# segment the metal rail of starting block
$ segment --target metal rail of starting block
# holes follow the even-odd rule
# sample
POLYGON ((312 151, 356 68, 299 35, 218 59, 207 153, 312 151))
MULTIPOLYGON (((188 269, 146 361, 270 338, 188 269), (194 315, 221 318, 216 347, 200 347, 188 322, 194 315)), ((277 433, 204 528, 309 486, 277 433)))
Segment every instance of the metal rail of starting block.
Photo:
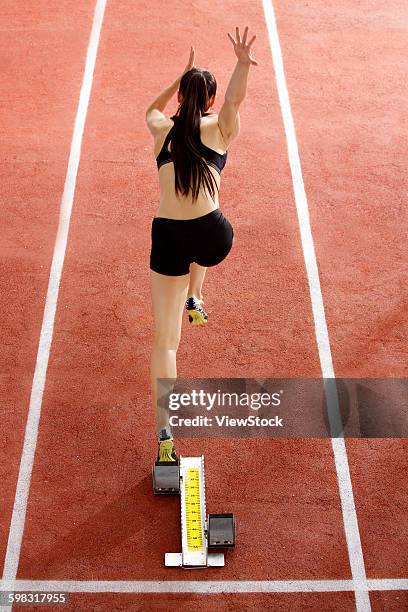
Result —
POLYGON ((155 494, 180 494, 181 540, 182 553, 165 553, 165 565, 169 567, 199 568, 224 566, 224 554, 218 550, 235 547, 235 519, 233 513, 215 514, 210 514, 206 520, 204 456, 197 457, 181 457, 176 464, 172 463, 156 462, 153 468, 153 488, 155 494))

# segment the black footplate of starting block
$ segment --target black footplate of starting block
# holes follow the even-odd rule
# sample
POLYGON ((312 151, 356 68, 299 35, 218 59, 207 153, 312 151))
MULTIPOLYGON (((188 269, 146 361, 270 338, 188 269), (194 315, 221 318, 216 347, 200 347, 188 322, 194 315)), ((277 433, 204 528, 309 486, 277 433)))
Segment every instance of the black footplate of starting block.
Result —
POLYGON ((230 548, 235 546, 236 535, 235 530, 236 532, 235 518, 233 513, 226 513, 222 514, 208 514, 208 548, 213 549, 230 548))
POLYGON ((179 463, 172 463, 156 462, 153 467, 153 489, 155 494, 180 494, 180 488, 179 463))

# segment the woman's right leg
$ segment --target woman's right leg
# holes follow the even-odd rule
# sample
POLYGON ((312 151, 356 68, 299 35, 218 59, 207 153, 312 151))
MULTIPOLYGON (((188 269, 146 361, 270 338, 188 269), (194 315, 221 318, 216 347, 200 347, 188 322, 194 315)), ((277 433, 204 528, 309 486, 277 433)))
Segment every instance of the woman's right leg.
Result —
POLYGON ((204 280, 205 275, 207 268, 199 265, 193 261, 190 265, 190 280, 188 290, 188 297, 194 296, 201 300, 203 299, 202 292, 202 288, 204 280))
POLYGON ((194 261, 201 267, 211 267, 219 264, 227 257, 233 245, 234 231, 232 225, 218 208, 213 217, 209 218, 203 217, 204 221, 196 230, 197 235, 196 240, 194 261))

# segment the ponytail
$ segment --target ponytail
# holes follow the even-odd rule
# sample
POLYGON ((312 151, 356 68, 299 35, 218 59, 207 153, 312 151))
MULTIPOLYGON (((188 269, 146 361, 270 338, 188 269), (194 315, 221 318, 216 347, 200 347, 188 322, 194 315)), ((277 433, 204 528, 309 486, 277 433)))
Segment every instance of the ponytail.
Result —
POLYGON ((215 95, 217 86, 214 76, 208 71, 198 68, 192 68, 182 76, 179 89, 184 98, 174 118, 175 119, 174 134, 172 141, 171 151, 175 172, 175 192, 187 196, 191 188, 193 204, 197 199, 202 183, 214 201, 215 191, 218 186, 213 175, 203 157, 204 151, 200 136, 200 128, 201 118, 208 106, 210 98, 215 95))

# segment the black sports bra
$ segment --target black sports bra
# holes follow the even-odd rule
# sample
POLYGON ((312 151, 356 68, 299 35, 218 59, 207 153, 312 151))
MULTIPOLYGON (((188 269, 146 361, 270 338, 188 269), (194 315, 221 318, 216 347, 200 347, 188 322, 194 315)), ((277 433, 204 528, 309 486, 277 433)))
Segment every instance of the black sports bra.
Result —
MULTIPOLYGON (((203 144, 201 140, 201 144, 204 150, 203 156, 207 163, 216 169, 220 175, 226 163, 227 157, 227 152, 221 154, 203 144)), ((161 150, 156 158, 158 170, 163 164, 172 162, 171 153, 167 147, 171 139, 174 128, 174 124, 167 134, 161 150)), ((170 117, 173 121, 179 117, 175 116, 170 117)), ((206 112, 203 116, 207 116, 206 112)))

